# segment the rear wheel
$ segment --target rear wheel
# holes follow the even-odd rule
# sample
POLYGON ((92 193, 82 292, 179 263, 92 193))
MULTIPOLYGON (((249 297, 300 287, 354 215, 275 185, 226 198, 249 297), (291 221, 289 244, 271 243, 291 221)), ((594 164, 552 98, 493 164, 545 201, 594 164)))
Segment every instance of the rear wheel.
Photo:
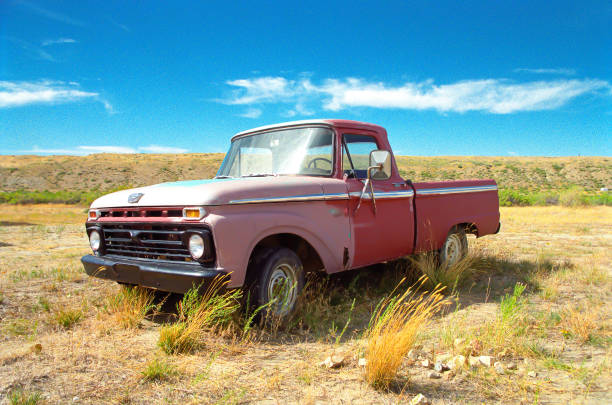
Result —
POLYGON ((254 290, 257 296, 257 301, 259 306, 267 305, 264 312, 280 317, 285 317, 292 313, 296 306, 298 296, 302 289, 305 283, 304 272, 301 260, 292 250, 285 248, 279 248, 260 254, 264 255, 259 262, 262 266, 258 268, 258 277, 254 290))
POLYGON ((467 255, 468 249, 468 241, 464 230, 459 228, 453 228, 449 233, 440 251, 440 261, 443 266, 451 266, 457 263, 467 255))

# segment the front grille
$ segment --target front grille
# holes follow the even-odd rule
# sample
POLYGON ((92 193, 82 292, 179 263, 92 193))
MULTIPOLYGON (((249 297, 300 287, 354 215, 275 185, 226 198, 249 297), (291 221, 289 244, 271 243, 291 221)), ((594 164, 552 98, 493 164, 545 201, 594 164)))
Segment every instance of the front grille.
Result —
POLYGON ((111 209, 104 209, 100 210, 100 217, 182 217, 182 209, 174 209, 170 208, 166 209, 150 208, 115 208, 111 209))
MULTIPOLYGON (((104 242, 104 253, 109 254, 143 259, 160 260, 197 263, 190 256, 186 243, 186 235, 195 231, 209 237, 209 231, 204 228, 195 228, 191 225, 158 224, 103 224, 101 228, 104 242)), ((212 247, 211 242, 207 245, 212 247)))

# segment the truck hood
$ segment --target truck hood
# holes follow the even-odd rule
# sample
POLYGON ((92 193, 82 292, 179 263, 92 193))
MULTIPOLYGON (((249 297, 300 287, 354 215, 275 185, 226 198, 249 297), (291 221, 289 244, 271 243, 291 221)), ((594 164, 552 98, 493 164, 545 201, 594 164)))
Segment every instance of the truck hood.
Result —
POLYGON ((91 208, 133 207, 172 206, 195 206, 218 205, 279 200, 295 198, 299 199, 308 196, 337 196, 347 192, 344 182, 338 179, 302 176, 271 176, 265 177, 195 180, 166 183, 120 191, 105 195, 92 202, 91 208), (128 198, 132 195, 138 193, 143 194, 136 203, 129 203, 128 198))

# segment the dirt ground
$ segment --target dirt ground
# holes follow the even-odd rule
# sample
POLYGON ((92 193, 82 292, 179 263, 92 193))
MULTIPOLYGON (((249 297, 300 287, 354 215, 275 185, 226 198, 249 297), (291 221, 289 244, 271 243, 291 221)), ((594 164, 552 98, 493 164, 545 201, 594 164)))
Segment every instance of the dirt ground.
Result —
POLYGON ((612 207, 574 208, 546 207, 502 208, 502 233, 468 241, 480 258, 478 271, 451 296, 445 311, 418 336, 418 349, 405 359, 395 383, 387 390, 377 390, 365 383, 363 368, 357 364, 365 343, 361 334, 379 297, 385 294, 403 266, 397 263, 362 270, 329 280, 319 299, 326 304, 313 307, 302 327, 271 332, 265 330, 246 340, 231 334, 212 336, 205 348, 189 354, 167 355, 157 346, 161 325, 172 320, 173 304, 163 306, 171 315, 144 320, 137 329, 125 329, 114 323, 105 310, 109 298, 118 293, 119 285, 85 276, 79 258, 90 251, 83 227, 84 207, 38 205, 34 206, 0 206, 0 403, 26 403, 17 401, 31 399, 35 403, 405 403, 421 392, 435 404, 514 403, 612 403, 612 207), (476 355, 489 355, 500 362, 501 373, 491 366, 466 367, 441 373, 439 379, 430 378, 431 370, 421 365, 422 359, 466 353, 459 345, 483 346, 476 355), (502 323, 505 311, 500 298, 512 293, 518 283, 527 287, 513 311, 516 326, 502 323), (333 352, 345 356, 345 365, 335 370, 318 365, 333 352), (155 361, 167 366, 158 379, 147 378, 145 370, 155 361), (337 338, 349 317, 352 298, 357 301, 346 334, 337 338))

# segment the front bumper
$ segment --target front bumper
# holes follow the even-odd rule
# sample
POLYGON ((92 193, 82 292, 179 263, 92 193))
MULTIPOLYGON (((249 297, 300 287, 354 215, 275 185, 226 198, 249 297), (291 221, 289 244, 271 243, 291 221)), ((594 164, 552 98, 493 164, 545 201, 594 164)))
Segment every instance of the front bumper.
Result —
POLYGON ((81 260, 88 275, 104 279, 114 280, 121 283, 138 285, 170 292, 184 293, 195 286, 198 287, 207 285, 212 279, 226 273, 216 269, 203 267, 199 265, 138 260, 109 255, 103 256, 85 255, 81 260))

